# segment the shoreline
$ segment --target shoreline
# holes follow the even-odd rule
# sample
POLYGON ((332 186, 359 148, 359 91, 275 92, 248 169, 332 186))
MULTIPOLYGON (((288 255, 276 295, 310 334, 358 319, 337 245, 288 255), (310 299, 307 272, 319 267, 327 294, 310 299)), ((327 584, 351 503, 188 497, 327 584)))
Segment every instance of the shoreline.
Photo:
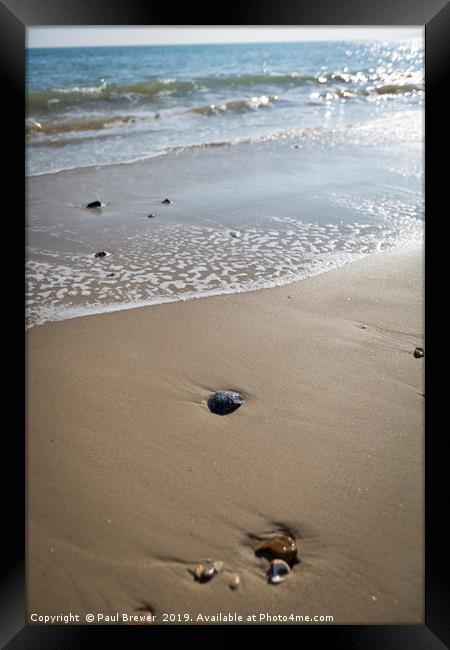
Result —
POLYGON ((112 613, 118 611, 137 613, 142 607, 158 615, 172 611, 209 615, 219 612, 333 615, 335 624, 423 623, 424 507, 423 359, 413 358, 414 347, 423 345, 423 246, 383 252, 306 279, 266 291, 251 291, 165 304, 48 323, 27 330, 28 614, 50 615, 60 611, 112 613), (285 527, 296 533, 300 562, 283 585, 267 585, 263 560, 254 556, 254 537, 285 527), (205 405, 210 392, 235 388, 247 401, 236 413, 223 417, 212 415, 205 405), (225 561, 224 571, 206 584, 195 583, 188 569, 206 558, 225 561), (233 592, 227 582, 232 572, 241 575, 241 586, 233 592))
MULTIPOLYGON (((154 151, 150 154, 143 154, 138 157, 132 157, 126 160, 117 160, 106 162, 86 163, 52 170, 36 171, 25 175, 25 180, 57 176, 64 174, 72 174, 109 169, 114 172, 116 168, 133 170, 133 166, 137 168, 143 165, 150 165, 156 161, 200 151, 222 148, 228 149, 236 147, 281 143, 294 145, 300 143, 307 148, 311 147, 311 143, 317 146, 317 134, 328 137, 332 134, 338 138, 344 136, 349 129, 357 131, 370 125, 377 126, 387 118, 377 117, 370 119, 352 119, 352 121, 323 126, 319 124, 309 124, 303 127, 285 129, 275 128, 268 132, 222 140, 201 141, 178 145, 173 144, 164 149, 154 151)), ((388 117, 397 122, 405 116, 405 110, 398 110, 388 117)), ((48 144, 44 141, 37 143, 27 140, 26 147, 30 149, 37 146, 51 146, 51 140, 48 144)), ((417 113, 417 107, 410 107, 406 111, 406 115, 414 119, 417 113)))
POLYGON ((302 277, 288 278, 287 276, 277 283, 275 280, 267 280, 253 286, 244 286, 239 289, 214 289, 209 292, 196 292, 156 298, 136 304, 131 303, 103 305, 95 305, 84 307, 61 308, 57 309, 61 316, 26 324, 25 330, 26 332, 36 327, 41 327, 47 323, 60 322, 82 318, 152 307, 162 305, 195 300, 200 300, 222 296, 239 295, 290 286, 318 276, 336 271, 344 267, 361 261, 369 257, 393 253, 399 253, 417 249, 423 242, 415 240, 406 239, 399 241, 390 248, 366 253, 337 254, 329 256, 337 258, 328 267, 317 269, 312 268, 302 277))
POLYGON ((183 151, 181 155, 165 156, 127 165, 113 165, 27 179, 27 274, 26 308, 28 324, 86 313, 106 312, 129 306, 161 303, 172 300, 274 286, 311 276, 363 254, 392 249, 406 240, 417 241, 423 237, 423 198, 418 185, 422 172, 420 161, 420 126, 415 118, 412 131, 404 114, 400 114, 395 142, 386 142, 385 123, 373 120, 369 142, 362 127, 332 140, 314 137, 307 148, 290 142, 264 143, 249 149, 241 146, 183 151), (85 205, 95 199, 103 203, 100 211, 87 210, 85 205), (391 176, 394 160, 400 171, 391 176), (96 259, 97 252, 106 252, 105 259, 96 259), (167 197, 171 205, 161 205, 167 197))

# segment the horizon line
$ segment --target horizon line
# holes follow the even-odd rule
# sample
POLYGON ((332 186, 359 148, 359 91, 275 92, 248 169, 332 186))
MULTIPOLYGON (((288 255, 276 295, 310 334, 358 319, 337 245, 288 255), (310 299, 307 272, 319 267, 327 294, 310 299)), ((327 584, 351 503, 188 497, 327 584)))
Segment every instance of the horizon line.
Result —
POLYGON ((131 47, 169 47, 192 46, 240 45, 260 45, 264 44, 283 45, 302 43, 324 43, 333 42, 337 43, 354 42, 368 42, 372 41, 389 42, 404 42, 418 40, 423 41, 423 36, 410 36, 408 37, 376 38, 328 39, 310 39, 287 41, 252 41, 232 42, 228 41, 196 43, 148 43, 87 45, 53 45, 49 46, 43 45, 25 46, 25 50, 50 49, 77 49, 98 48, 131 47))

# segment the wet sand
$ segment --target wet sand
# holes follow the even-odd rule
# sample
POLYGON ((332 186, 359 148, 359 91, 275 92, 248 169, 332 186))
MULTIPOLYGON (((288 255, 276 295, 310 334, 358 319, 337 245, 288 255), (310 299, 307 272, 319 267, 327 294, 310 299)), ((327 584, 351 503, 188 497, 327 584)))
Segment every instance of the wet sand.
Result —
POLYGON ((140 608, 153 611, 159 624, 165 613, 191 617, 235 613, 260 619, 260 615, 333 616, 335 624, 392 623, 423 623, 424 423, 423 359, 414 359, 414 347, 423 345, 423 261, 421 248, 373 255, 341 269, 277 289, 161 305, 46 324, 27 332, 28 615, 80 614, 82 624, 86 613, 137 613, 140 608), (266 560, 254 556, 255 537, 285 528, 296 535, 300 562, 283 585, 266 584, 266 560), (206 401, 212 391, 229 388, 241 391, 247 402, 233 414, 222 417, 209 413, 206 401), (224 571, 205 584, 196 583, 188 569, 207 558, 224 561, 224 571), (227 586, 231 573, 239 573, 242 582, 235 592, 227 586))
MULTIPOLYGON (((368 145, 360 146, 361 133, 358 125, 331 135, 331 142, 314 130, 294 148, 292 141, 192 149, 129 164, 87 168, 27 178, 27 321, 33 324, 101 312, 126 305, 148 305, 192 297, 232 293, 238 289, 261 288, 307 277, 338 266, 357 255, 391 248, 401 240, 423 239, 423 193, 420 181, 422 140, 417 137, 417 119, 405 123, 405 117, 391 124, 388 144, 368 145), (85 209, 88 202, 99 199, 106 205, 101 209, 85 209), (105 258, 94 257, 100 250, 109 253, 105 258), (167 197, 174 201, 168 205, 161 202, 167 197), (398 135, 390 142, 392 129, 398 135), (392 167, 402 171, 393 175, 392 167)), ((378 139, 386 139, 386 123, 378 121, 375 130, 378 139)))

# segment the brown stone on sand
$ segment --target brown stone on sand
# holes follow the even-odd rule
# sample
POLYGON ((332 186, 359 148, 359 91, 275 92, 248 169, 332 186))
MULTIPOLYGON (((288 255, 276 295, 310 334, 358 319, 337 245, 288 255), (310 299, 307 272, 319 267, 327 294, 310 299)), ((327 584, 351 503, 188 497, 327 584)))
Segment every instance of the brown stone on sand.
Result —
POLYGON ((297 546, 295 540, 287 534, 283 534, 279 533, 270 538, 265 540, 258 545, 255 550, 255 555, 264 557, 269 560, 278 559, 284 560, 286 562, 290 565, 292 565, 297 555, 297 546))
POLYGON ((424 352, 423 348, 419 347, 416 347, 414 351, 414 357, 416 358, 420 358, 424 356, 424 352))
POLYGON ((230 588, 230 589, 235 590, 239 588, 240 582, 240 578, 238 574, 233 574, 230 578, 228 583, 230 588))

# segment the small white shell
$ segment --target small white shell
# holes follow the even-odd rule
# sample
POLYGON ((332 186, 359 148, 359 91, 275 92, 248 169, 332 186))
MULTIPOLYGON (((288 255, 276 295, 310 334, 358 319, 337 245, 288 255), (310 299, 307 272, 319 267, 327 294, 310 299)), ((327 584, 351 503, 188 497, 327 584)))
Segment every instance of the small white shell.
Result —
POLYGON ((211 563, 205 566, 201 564, 197 564, 194 570, 194 575, 195 579, 201 582, 205 582, 209 580, 214 576, 216 572, 214 567, 211 563))
POLYGON ((268 574, 268 580, 273 584, 278 584, 282 582, 287 578, 291 571, 289 565, 285 561, 278 559, 274 559, 270 564, 268 574))
POLYGON ((222 570, 224 566, 224 562, 222 561, 215 561, 214 563, 213 561, 213 566, 216 573, 218 573, 222 570))
POLYGON ((205 565, 201 564, 197 564, 193 572, 194 577, 197 581, 202 582, 206 582, 213 578, 217 574, 223 569, 224 563, 221 561, 217 561, 213 562, 209 561, 205 565))

